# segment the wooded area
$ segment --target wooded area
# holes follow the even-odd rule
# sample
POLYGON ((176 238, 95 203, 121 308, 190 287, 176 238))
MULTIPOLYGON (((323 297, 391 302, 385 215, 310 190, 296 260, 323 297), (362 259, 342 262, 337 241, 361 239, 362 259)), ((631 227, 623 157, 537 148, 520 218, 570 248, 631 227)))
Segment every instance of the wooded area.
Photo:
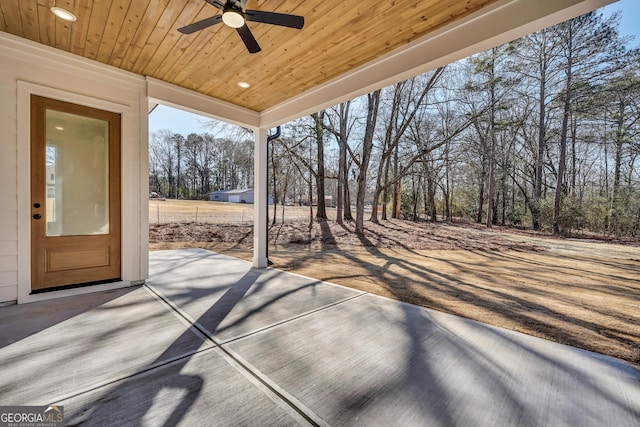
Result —
MULTIPOLYGON (((460 61, 284 125, 281 137, 271 142, 269 155, 270 193, 279 204, 308 204, 311 219, 326 220, 325 196, 332 196, 338 222, 355 220, 355 233, 364 232, 365 206, 371 209, 371 222, 395 218, 436 221, 473 221, 486 224, 529 227, 561 234, 582 231, 629 236, 640 235, 640 55, 632 40, 618 35, 619 16, 604 17, 600 12, 594 12, 460 61)), ((213 134, 181 136, 166 130, 152 136, 150 143, 150 190, 172 198, 206 198, 210 191, 253 186, 253 137, 240 131, 233 135, 218 128, 213 134)), ((278 208, 275 204, 270 217, 275 223, 278 208)))

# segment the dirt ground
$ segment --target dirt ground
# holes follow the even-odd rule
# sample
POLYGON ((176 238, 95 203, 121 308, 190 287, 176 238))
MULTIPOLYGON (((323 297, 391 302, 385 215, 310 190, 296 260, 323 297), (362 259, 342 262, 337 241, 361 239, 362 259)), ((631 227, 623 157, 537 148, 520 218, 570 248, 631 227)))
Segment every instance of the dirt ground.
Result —
MULTIPOLYGON (((270 227, 269 257, 274 267, 391 298, 454 314, 577 347, 624 359, 633 363, 640 363, 640 248, 636 242, 615 243, 589 239, 562 239, 540 234, 469 225, 418 223, 394 220, 379 224, 367 223, 365 236, 359 238, 353 233, 351 224, 341 226, 332 221, 316 223, 310 229, 307 223, 289 223, 270 227)), ((186 247, 200 247, 249 260, 252 255, 253 231, 251 225, 233 224, 172 223, 150 225, 151 250, 186 247)))

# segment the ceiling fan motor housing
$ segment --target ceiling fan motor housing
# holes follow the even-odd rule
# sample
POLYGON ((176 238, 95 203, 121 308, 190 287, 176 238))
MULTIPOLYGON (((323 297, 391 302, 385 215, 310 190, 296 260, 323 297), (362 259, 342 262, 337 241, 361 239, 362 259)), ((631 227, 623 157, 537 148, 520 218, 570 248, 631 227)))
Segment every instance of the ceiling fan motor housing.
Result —
POLYGON ((227 0, 225 4, 218 0, 205 0, 206 2, 222 11, 222 14, 213 16, 180 28, 177 30, 183 34, 191 34, 222 22, 231 28, 235 28, 247 49, 250 53, 258 53, 261 49, 248 26, 246 25, 246 21, 275 25, 297 29, 302 29, 304 25, 304 17, 296 15, 286 14, 256 10, 242 10, 247 1, 227 0))

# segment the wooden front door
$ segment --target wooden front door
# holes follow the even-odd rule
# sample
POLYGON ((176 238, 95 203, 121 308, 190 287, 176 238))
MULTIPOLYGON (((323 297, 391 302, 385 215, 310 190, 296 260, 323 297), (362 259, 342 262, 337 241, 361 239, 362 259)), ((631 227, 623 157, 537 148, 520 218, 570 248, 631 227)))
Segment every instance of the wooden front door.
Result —
POLYGON ((35 292, 68 286, 101 283, 120 280, 121 274, 120 163, 121 119, 119 114, 33 95, 31 100, 31 290, 35 292))

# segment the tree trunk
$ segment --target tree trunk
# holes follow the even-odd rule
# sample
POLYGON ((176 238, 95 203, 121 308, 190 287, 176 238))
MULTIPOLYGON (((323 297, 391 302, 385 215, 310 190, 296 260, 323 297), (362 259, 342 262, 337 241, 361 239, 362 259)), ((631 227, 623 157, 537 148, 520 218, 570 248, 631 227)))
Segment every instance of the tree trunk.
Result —
POLYGON ((387 213, 387 205, 389 197, 388 196, 388 188, 387 184, 389 179, 389 172, 390 158, 387 158, 385 163, 384 174, 384 187, 382 203, 382 220, 388 220, 387 213))
POLYGON ((413 169, 411 174, 412 180, 412 217, 413 221, 417 221, 418 217, 419 190, 420 186, 420 181, 419 177, 417 178, 414 170, 413 169), (416 178, 418 182, 416 184, 416 178))
MULTIPOLYGON (((283 225, 285 221, 285 208, 288 189, 289 185, 290 174, 290 170, 291 169, 287 168, 287 172, 285 176, 284 183, 282 190, 282 197, 281 212, 282 216, 281 221, 283 225)), ((275 208, 276 204, 275 199, 274 200, 274 217, 276 212, 275 208)))
POLYGON ((616 121, 615 157, 614 166, 614 178, 611 202, 611 228, 613 232, 617 234, 620 220, 620 207, 621 200, 620 193, 622 170, 623 139, 624 137, 623 125, 624 115, 624 108, 621 103, 621 111, 618 112, 618 117, 616 121))
POLYGON ((337 194, 337 210, 336 219, 337 223, 342 224, 344 220, 349 220, 351 216, 349 208, 348 193, 349 185, 348 166, 347 161, 349 122, 350 100, 339 105, 339 128, 337 133, 334 128, 334 134, 338 143, 339 148, 338 171, 337 194))
POLYGON ((448 142, 445 147, 445 161, 444 165, 445 171, 445 188, 444 192, 445 208, 445 219, 448 221, 452 221, 451 197, 453 190, 453 185, 451 181, 450 172, 450 145, 448 142))
POLYGON ((426 175, 426 168, 425 163, 422 164, 423 180, 422 188, 423 204, 425 216, 429 215, 429 198, 428 183, 428 179, 426 175))
POLYGON ((309 176, 308 185, 308 192, 309 218, 309 228, 310 230, 313 223, 313 183, 312 178, 313 177, 309 176))
POLYGON ((576 150, 577 128, 577 119, 573 116, 571 126, 571 183, 570 194, 575 194, 577 186, 577 155, 576 150))
POLYGON ((494 217, 495 199, 495 147, 494 140, 495 139, 491 138, 491 142, 489 158, 488 185, 487 200, 487 204, 486 227, 492 227, 494 217))
POLYGON ((378 176, 376 180, 376 185, 372 201, 372 208, 370 218, 371 223, 379 223, 378 216, 378 211, 380 204, 380 197, 383 196, 384 200, 382 200, 383 208, 382 207, 383 215, 383 219, 386 219, 386 210, 387 190, 388 168, 389 158, 384 156, 386 144, 382 150, 383 155, 378 164, 378 176), (384 177, 384 183, 382 180, 384 177))
POLYGON ((490 69, 490 107, 489 152, 488 191, 487 200, 487 207, 486 226, 491 227, 494 221, 495 201, 495 174, 496 140, 496 126, 495 117, 496 113, 495 76, 495 47, 492 51, 492 55, 490 69))
MULTIPOLYGON (((345 185, 344 192, 344 220, 347 221, 354 221, 354 219, 351 208, 351 200, 350 191, 348 183, 348 179, 347 181, 347 185, 345 185)), ((348 177, 348 171, 345 171, 345 173, 348 177)))
MULTIPOLYGON (((398 180, 393 187, 393 202, 392 219, 400 219, 401 193, 401 180, 398 180)), ((398 155, 399 147, 397 144, 394 151, 393 160, 393 164, 394 180, 402 173, 400 169, 398 155)))
POLYGON ((273 191, 273 212, 272 225, 276 225, 277 209, 277 202, 278 198, 277 187, 277 168, 275 160, 275 147, 273 142, 267 142, 268 145, 267 150, 270 151, 272 167, 271 168, 273 191))
POLYGON ((506 218, 507 202, 507 169, 506 164, 503 168, 503 172, 501 176, 501 191, 502 195, 501 216, 501 224, 503 227, 506 223, 505 216, 506 218))
POLYGON ((324 154, 324 124, 325 110, 311 115, 314 120, 315 128, 314 127, 317 144, 317 171, 315 175, 316 181, 317 204, 316 217, 319 220, 327 220, 325 201, 325 177, 324 154))
POLYGON ((181 135, 174 135, 174 139, 177 156, 177 178, 175 182, 175 190, 173 193, 178 200, 180 197, 181 171, 183 139, 181 135))
MULTIPOLYGON (((487 160, 488 156, 487 143, 486 139, 478 129, 478 133, 481 140, 482 146, 481 157, 480 161, 481 167, 481 174, 479 178, 478 187, 478 209, 476 217, 476 221, 478 224, 482 224, 485 190, 485 183, 487 175, 487 160)), ((476 128, 479 129, 477 125, 476 124, 476 128)))
POLYGON ((394 185, 393 210, 393 214, 392 219, 401 219, 402 197, 401 198, 402 188, 402 178, 400 178, 404 172, 402 166, 396 166, 396 172, 398 177, 394 185))
POLYGON ((346 176, 345 170, 346 156, 346 148, 340 140, 339 143, 339 150, 338 171, 337 194, 337 201, 336 220, 338 224, 343 224, 343 215, 344 197, 346 182, 345 176, 346 176))
POLYGON ((435 182, 430 174, 427 179, 427 185, 429 205, 430 217, 431 222, 437 222, 437 207, 435 199, 436 187, 435 182))
POLYGON ((357 180, 358 188, 356 202, 356 210, 355 233, 360 235, 364 235, 364 209, 366 193, 367 178, 367 174, 373 146, 373 139, 377 118, 380 99, 380 89, 368 95, 368 104, 366 128, 362 146, 362 157, 360 161, 358 178, 357 180))
POLYGON ((535 160, 534 192, 530 209, 532 217, 532 228, 537 231, 541 230, 540 215, 540 211, 542 200, 543 163, 546 134, 546 107, 545 103, 546 97, 546 77, 547 65, 546 56, 543 54, 540 60, 540 80, 538 112, 538 135, 537 156, 535 160))
POLYGON ((571 112, 573 59, 572 54, 573 48, 572 25, 569 23, 567 33, 568 41, 567 49, 566 80, 566 87, 564 99, 564 106, 563 117, 560 141, 560 145, 559 162, 557 170, 557 180, 554 204, 553 221, 553 230, 554 234, 560 234, 561 228, 560 224, 564 181, 564 176, 566 168, 566 160, 567 142, 569 118, 571 112))

